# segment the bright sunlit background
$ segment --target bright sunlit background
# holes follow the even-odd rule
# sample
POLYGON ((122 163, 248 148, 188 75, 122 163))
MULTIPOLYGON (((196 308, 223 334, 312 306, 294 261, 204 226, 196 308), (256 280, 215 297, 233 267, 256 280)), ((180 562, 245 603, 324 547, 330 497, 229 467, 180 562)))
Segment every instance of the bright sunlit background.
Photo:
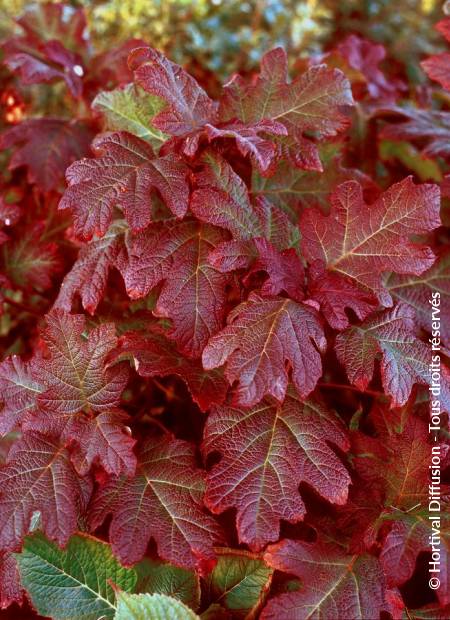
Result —
MULTIPOLYGON (((189 63, 194 71, 196 66, 208 69, 221 80, 236 70, 252 70, 264 50, 277 44, 283 45, 290 53, 291 58, 320 51, 347 33, 354 32, 385 44, 395 58, 407 63, 414 74, 417 57, 432 52, 441 41, 432 31, 432 24, 443 16, 443 1, 433 0, 272 0, 78 0, 70 4, 85 7, 97 47, 103 49, 132 36, 144 38, 151 45, 163 50, 178 62, 189 63)), ((33 3, 23 0, 0 0, 1 30, 11 30, 11 19, 33 3)))

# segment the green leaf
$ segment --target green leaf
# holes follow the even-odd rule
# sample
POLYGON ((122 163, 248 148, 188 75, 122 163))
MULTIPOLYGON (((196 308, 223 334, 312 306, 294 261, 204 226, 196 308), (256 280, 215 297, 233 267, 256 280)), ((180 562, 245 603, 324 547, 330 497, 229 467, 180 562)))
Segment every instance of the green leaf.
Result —
POLYGON ((414 172, 421 181, 431 180, 437 182, 442 182, 442 173, 436 161, 424 155, 410 143, 406 142, 399 142, 386 140, 382 140, 379 147, 380 157, 382 161, 398 161, 408 169, 414 172))
POLYGON ((214 569, 207 579, 208 599, 211 603, 220 604, 233 613, 233 618, 245 618, 251 612, 256 611, 264 601, 265 596, 270 586, 273 570, 266 565, 264 561, 249 552, 217 548, 218 561, 214 569))
POLYGON ((200 616, 201 620, 231 620, 232 617, 230 612, 225 609, 225 608, 218 604, 211 604, 200 616))
POLYGON ((181 601, 192 609, 198 609, 200 602, 200 586, 198 578, 194 572, 157 560, 145 558, 144 560, 135 566, 138 577, 136 588, 136 592, 141 593, 155 593, 164 594, 177 599, 181 601))
POLYGON ((131 595, 122 592, 118 594, 118 602, 115 620, 199 620, 199 616, 181 602, 163 594, 145 594, 131 595))
POLYGON ((133 84, 129 84, 124 87, 109 91, 100 92, 93 101, 92 107, 105 115, 107 129, 113 131, 127 131, 151 143, 154 147, 159 148, 166 139, 166 135, 151 124, 151 120, 165 105, 163 101, 157 97, 146 92, 133 84))
POLYGON ((22 583, 38 613, 44 616, 49 616, 54 620, 97 620, 101 618, 113 618, 115 611, 115 595, 112 584, 125 591, 133 591, 137 580, 136 572, 132 569, 124 568, 115 560, 108 545, 91 537, 80 535, 73 536, 64 550, 48 540, 40 533, 26 538, 22 553, 16 555, 22 583))

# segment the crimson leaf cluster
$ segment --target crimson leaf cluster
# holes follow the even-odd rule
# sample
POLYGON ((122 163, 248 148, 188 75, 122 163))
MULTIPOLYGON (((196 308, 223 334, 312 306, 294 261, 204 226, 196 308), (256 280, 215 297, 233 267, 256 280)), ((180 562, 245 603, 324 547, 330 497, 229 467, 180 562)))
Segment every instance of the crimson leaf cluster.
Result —
MULTIPOLYGON (((408 591, 426 557, 431 529, 425 510, 429 479, 428 390, 431 384, 429 335, 437 330, 431 318, 429 298, 440 299, 442 432, 433 437, 447 468, 446 412, 450 412, 450 375, 444 360, 449 341, 450 300, 447 205, 440 196, 448 197, 448 111, 400 105, 405 76, 388 76, 380 69, 384 48, 353 35, 291 77, 287 53, 279 47, 265 54, 255 75, 231 77, 216 100, 185 70, 142 41, 127 41, 117 50, 97 54, 90 45, 83 11, 47 3, 17 19, 23 33, 3 42, 4 63, 13 73, 13 99, 31 98, 29 88, 65 89, 66 114, 37 116, 30 109, 22 121, 3 130, 0 140, 10 159, 1 187, 1 275, 6 347, 0 369, 2 464, 0 471, 0 606, 23 602, 24 590, 39 613, 70 604, 54 586, 62 569, 75 580, 85 545, 112 567, 106 592, 96 594, 90 572, 85 584, 95 607, 118 619, 174 612, 186 617, 350 620, 449 617, 450 579, 444 568, 439 591, 415 599, 408 591), (168 585, 182 576, 190 584, 185 598, 168 585), (57 571, 48 583, 36 568, 42 560, 57 571), (357 153, 372 148, 372 160, 358 161, 357 153), (365 132, 355 130, 356 119, 365 124, 365 132), (420 161, 432 173, 418 173, 420 161)), ((422 63, 430 77, 449 89, 447 53, 422 63)), ((442 564, 449 563, 450 532, 445 501, 442 523, 442 564)), ((438 26, 448 36, 448 20, 438 26)))

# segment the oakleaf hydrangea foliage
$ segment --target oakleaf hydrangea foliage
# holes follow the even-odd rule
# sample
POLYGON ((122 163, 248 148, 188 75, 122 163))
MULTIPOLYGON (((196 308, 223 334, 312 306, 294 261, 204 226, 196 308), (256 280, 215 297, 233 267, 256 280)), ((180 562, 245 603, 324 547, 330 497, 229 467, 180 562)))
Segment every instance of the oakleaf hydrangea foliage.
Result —
MULTIPOLYGON (((7 165, 0 186, 0 248, 3 360, 0 366, 0 606, 26 604, 50 618, 195 618, 365 620, 450 617, 450 535, 446 497, 443 493, 441 586, 429 591, 424 577, 431 526, 426 517, 430 455, 428 434, 431 336, 437 337, 428 299, 439 299, 441 325, 441 431, 430 438, 440 449, 443 473, 448 464, 446 413, 450 411, 450 376, 445 360, 449 344, 450 276, 448 221, 450 117, 447 98, 405 97, 405 72, 382 64, 384 49, 353 34, 324 56, 294 63, 279 46, 265 54, 256 73, 232 76, 215 99, 191 74, 142 40, 128 40, 120 48, 97 54, 90 43, 83 11, 54 3, 32 8, 17 20, 20 32, 3 42, 5 105, 20 110, 0 137, 7 165), (50 114, 39 107, 44 94, 58 102, 50 114)), ((450 86, 448 53, 423 61, 426 73, 446 89, 450 86)), ((448 20, 438 27, 448 37, 448 20)))

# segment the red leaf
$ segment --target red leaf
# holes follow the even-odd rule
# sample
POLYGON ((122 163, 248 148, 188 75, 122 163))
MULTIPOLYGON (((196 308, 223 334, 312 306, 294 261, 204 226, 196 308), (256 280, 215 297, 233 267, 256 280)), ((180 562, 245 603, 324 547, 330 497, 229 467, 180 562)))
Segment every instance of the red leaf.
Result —
POLYGON ((223 121, 238 119, 247 124, 254 124, 267 119, 281 123, 286 128, 293 143, 301 148, 305 147, 305 133, 312 133, 319 138, 334 136, 348 125, 347 118, 341 113, 341 106, 353 104, 350 83, 339 70, 329 69, 323 65, 313 67, 304 74, 289 83, 287 72, 287 56, 283 48, 277 48, 262 56, 260 75, 252 80, 246 80, 236 74, 224 88, 224 94, 221 104, 220 116, 223 121))
POLYGON ((24 84, 32 84, 57 80, 64 80, 75 98, 80 96, 83 88, 82 78, 85 72, 84 65, 80 53, 86 55, 89 40, 86 31, 86 19, 83 9, 77 9, 58 3, 45 3, 31 6, 16 20, 25 33, 24 37, 13 37, 7 40, 3 45, 5 52, 5 62, 10 69, 20 72, 24 84))
POLYGON ((80 121, 46 118, 28 119, 2 133, 0 143, 3 148, 17 147, 10 161, 9 168, 15 169, 24 165, 28 170, 28 182, 36 185, 43 191, 57 189, 63 180, 66 168, 74 161, 82 157, 88 153, 93 134, 90 128, 80 121))
POLYGON ((420 63, 421 66, 430 79, 439 83, 444 88, 448 90, 450 89, 450 53, 444 52, 439 54, 433 55, 420 63))
POLYGON ((421 148, 421 154, 425 157, 450 157, 450 148, 449 144, 450 136, 450 114, 446 112, 403 107, 392 106, 377 112, 381 117, 385 114, 399 116, 403 121, 385 124, 380 133, 380 138, 389 140, 406 141, 418 143, 421 148))
POLYGON ((203 225, 193 221, 186 220, 171 226, 167 225, 163 233, 158 233, 158 229, 136 237, 131 243, 129 264, 122 270, 128 294, 134 299, 147 295, 159 282, 164 281, 154 314, 160 317, 170 318, 174 324, 169 336, 176 340, 181 351, 190 357, 199 357, 210 336, 214 334, 222 327, 225 314, 225 289, 230 277, 220 273, 208 263, 208 254, 226 237, 225 233, 213 227, 203 225))
POLYGON ((19 220, 23 214, 23 210, 19 205, 15 204, 10 204, 6 202, 5 197, 0 195, 0 219, 5 226, 12 226, 16 224, 19 220))
POLYGON ((332 209, 329 216, 325 216, 315 210, 307 210, 301 218, 302 246, 306 258, 311 262, 318 259, 324 262, 329 270, 350 278, 356 285, 376 294, 384 306, 392 304, 389 293, 382 287, 381 276, 383 272, 390 271, 419 275, 433 264, 435 257, 430 248, 408 240, 413 235, 429 232, 440 225, 439 211, 440 205, 438 186, 424 184, 416 187, 410 177, 392 186, 371 206, 364 203, 361 186, 356 182, 350 181, 340 185, 331 198, 332 209))
MULTIPOLYGON (((392 406, 402 406, 407 400, 415 383, 426 385, 431 384, 430 367, 430 348, 415 337, 415 317, 413 308, 400 303, 396 308, 377 313, 360 325, 349 328, 336 337, 336 353, 341 363, 345 366, 350 382, 362 390, 366 389, 373 375, 376 357, 381 353, 381 371, 384 390, 392 398, 392 406)), ((442 371, 442 405, 447 411, 450 407, 450 375, 444 367, 442 371)))
POLYGON ((417 321, 421 327, 431 333, 432 329, 432 317, 429 300, 437 297, 437 293, 439 293, 440 306, 441 330, 442 339, 446 345, 450 344, 450 250, 444 249, 438 256, 437 260, 431 268, 419 276, 413 276, 390 274, 386 281, 386 286, 394 299, 407 303, 415 309, 417 321))
POLYGON ((114 410, 120 404, 120 397, 127 381, 128 374, 123 366, 107 368, 105 364, 107 356, 117 345, 114 326, 110 324, 103 324, 90 331, 88 339, 82 338, 86 327, 85 318, 81 315, 72 315, 59 311, 55 311, 46 316, 47 326, 44 338, 50 354, 49 359, 40 365, 38 379, 46 386, 46 390, 38 398, 40 406, 59 416, 69 416, 82 411, 99 413, 114 410))
POLYGON ((259 175, 254 171, 252 182, 252 193, 258 197, 268 199, 276 205, 278 212, 284 212, 289 215, 293 222, 297 222, 300 213, 307 207, 319 207, 324 214, 329 212, 329 197, 337 185, 347 180, 356 180, 363 185, 363 189, 377 195, 377 187, 373 180, 359 170, 350 168, 345 168, 342 163, 342 146, 338 143, 320 145, 320 154, 323 165, 323 171, 312 171, 296 169, 286 160, 280 161, 274 174, 270 178, 265 178, 259 175))
POLYGON ((126 132, 99 135, 92 144, 98 159, 84 159, 75 163, 68 168, 66 175, 69 185, 59 205, 59 209, 70 209, 73 214, 76 233, 81 237, 88 239, 95 234, 99 236, 104 235, 112 221, 113 207, 117 206, 122 209, 131 228, 136 231, 146 228, 151 220, 151 192, 156 189, 175 216, 180 218, 185 215, 188 204, 187 166, 176 156, 172 155, 161 158, 155 158, 151 146, 143 140, 126 132))
POLYGON ((173 342, 167 339, 162 329, 155 324, 146 323, 145 332, 129 332, 120 337, 120 345, 117 355, 118 359, 130 357, 134 360, 136 370, 142 377, 166 376, 175 375, 181 378, 186 384, 194 400, 202 411, 206 411, 214 404, 221 404, 225 399, 227 388, 227 384, 219 370, 206 372, 203 368, 200 361, 188 359, 179 353, 173 342))
POLYGON ((411 416, 400 430, 393 422, 395 412, 385 407, 379 412, 379 416, 383 416, 381 423, 374 417, 378 438, 370 437, 359 432, 354 434, 352 440, 352 451, 355 469, 368 489, 380 488, 383 493, 383 505, 393 510, 391 520, 395 519, 397 511, 401 511, 400 516, 421 504, 428 494, 430 455, 430 446, 428 442, 428 432, 427 423, 415 416, 411 416), (386 421, 394 426, 393 430, 386 428, 386 421))
POLYGON ((254 124, 248 125, 238 121, 222 124, 218 128, 208 124, 205 126, 207 135, 210 140, 221 137, 228 138, 234 138, 239 151, 245 156, 249 155, 262 173, 268 172, 275 162, 277 157, 277 149, 272 140, 268 140, 259 136, 260 132, 275 135, 286 135, 287 131, 284 125, 275 121, 267 120, 263 120, 254 124))
POLYGON ((413 574, 415 569, 417 557, 421 551, 428 551, 430 547, 429 537, 431 533, 431 529, 427 525, 423 517, 405 516, 394 522, 391 529, 384 542, 380 557, 380 561, 387 579, 387 583, 390 588, 404 584, 413 574))
POLYGON ((123 364, 110 369, 106 364, 106 359, 117 344, 114 326, 104 324, 92 330, 87 339, 82 336, 86 328, 84 316, 67 314, 60 311, 55 311, 47 316, 47 329, 42 336, 50 354, 47 360, 37 356, 26 365, 16 358, 7 359, 0 367, 0 384, 4 388, 7 401, 0 424, 0 429, 6 432, 19 424, 23 424, 23 429, 60 437, 62 443, 75 442, 76 447, 72 457, 79 471, 84 475, 95 461, 99 461, 106 471, 118 475, 122 473, 133 474, 136 462, 133 450, 134 441, 129 436, 124 425, 128 417, 118 410, 121 394, 127 381, 128 374, 123 364))
POLYGON ((87 26, 86 18, 84 10, 80 8, 76 8, 60 3, 53 3, 46 3, 29 6, 23 14, 17 19, 17 23, 21 26, 30 40, 36 41, 45 40, 43 41, 60 40, 71 50, 84 50, 89 40, 86 30, 87 26))
POLYGON ((75 418, 69 429, 64 436, 78 443, 78 450, 71 456, 77 470, 81 475, 86 475, 94 462, 100 462, 108 473, 118 476, 122 474, 133 476, 136 469, 136 458, 133 452, 135 440, 130 437, 131 432, 126 430, 126 425, 129 419, 127 415, 119 410, 115 411, 106 411, 101 413, 92 420, 80 417, 75 418))
POLYGON ((348 63, 351 68, 360 72, 364 77, 366 81, 367 89, 371 99, 380 101, 393 101, 399 96, 399 91, 405 89, 405 85, 401 81, 386 77, 379 67, 379 64, 386 58, 386 51, 383 45, 375 43, 371 41, 352 34, 337 45, 336 50, 348 63))
POLYGON ((350 324, 346 312, 347 308, 352 310, 360 320, 365 319, 378 305, 378 301, 374 295, 358 286, 352 280, 340 273, 326 270, 324 264, 319 260, 312 263, 308 272, 309 276, 308 288, 311 299, 319 303, 321 311, 332 328, 339 330, 344 329, 350 324))
POLYGON ((203 353, 203 364, 206 369, 216 368, 226 363, 225 374, 230 384, 238 380, 238 387, 234 399, 236 404, 248 407, 255 405, 267 394, 282 402, 285 396, 288 383, 287 361, 292 365, 292 380, 301 397, 306 397, 314 388, 322 373, 321 357, 314 344, 322 351, 327 347, 323 330, 316 313, 311 307, 286 299, 264 299, 252 294, 247 302, 242 303, 229 314, 226 327, 210 339, 203 353))
MULTIPOLYGON (((253 260, 258 257, 258 250, 257 243, 259 242, 261 250, 260 256, 264 259, 265 254, 264 249, 266 243, 270 243, 277 257, 277 261, 284 265, 293 264, 297 262, 286 258, 286 254, 292 256, 293 247, 298 247, 299 229, 291 223, 287 215, 278 209, 264 198, 258 196, 255 202, 254 211, 259 221, 259 229, 264 238, 224 241, 209 253, 208 260, 215 269, 224 273, 238 269, 248 269, 253 260)), ((303 269, 300 278, 303 283, 303 269)), ((265 266, 269 266, 267 260, 265 266)))
POLYGON ((252 275, 260 271, 265 271, 268 275, 260 291, 263 296, 273 296, 278 294, 284 292, 292 299, 299 302, 303 300, 304 296, 303 288, 304 280, 304 268, 297 254, 294 249, 289 249, 279 252, 274 248, 270 242, 265 239, 255 239, 254 244, 259 254, 258 258, 247 275, 244 279, 244 284, 248 284, 252 275))
POLYGON ((212 101, 192 76, 187 73, 179 66, 167 59, 163 54, 151 48, 138 48, 129 55, 129 66, 134 72, 136 82, 146 91, 163 99, 167 104, 163 111, 153 118, 152 123, 163 132, 175 136, 181 136, 197 131, 207 123, 214 123, 217 117, 217 104, 212 101))
POLYGON ((76 295, 79 294, 83 306, 90 314, 94 314, 97 307, 103 297, 106 287, 108 276, 111 269, 116 263, 123 241, 124 225, 119 222, 112 224, 104 236, 93 240, 81 247, 77 260, 63 281, 57 298, 53 307, 70 312, 76 295))
POLYGON ((25 38, 16 37, 7 41, 3 45, 5 56, 4 62, 11 71, 19 73, 24 84, 29 85, 60 80, 64 80, 72 95, 77 98, 81 97, 83 86, 82 77, 85 71, 82 60, 80 55, 65 48, 59 40, 52 40, 45 43, 38 43, 25 38))
POLYGON ((252 261, 257 257, 257 253, 254 241, 250 239, 242 241, 238 240, 225 241, 218 244, 216 248, 209 253, 208 260, 212 267, 222 273, 243 269, 248 269, 252 261))
POLYGON ((0 555, 0 609, 5 609, 13 603, 21 604, 23 599, 23 589, 20 582, 20 576, 17 564, 14 556, 10 553, 7 552, 0 555))
POLYGON ((102 523, 108 514, 113 514, 109 535, 113 551, 124 565, 130 565, 142 559, 151 536, 156 540, 159 556, 175 565, 192 568, 214 560, 213 544, 221 540, 221 532, 211 516, 207 514, 202 506, 204 483, 202 471, 196 468, 193 447, 187 442, 164 437, 149 439, 139 452, 137 473, 133 479, 113 479, 98 490, 90 510, 90 525, 94 530, 102 523))
POLYGON ((88 80, 92 81, 96 93, 99 91, 98 83, 108 90, 117 85, 126 84, 133 81, 133 73, 128 65, 128 58, 131 52, 138 47, 142 47, 146 43, 141 39, 132 38, 124 42, 117 47, 107 50, 95 56, 91 65, 88 80))
POLYGON ((211 99, 193 78, 179 66, 169 60, 159 52, 150 48, 139 48, 130 53, 129 64, 134 71, 135 81, 148 92, 162 99, 166 104, 163 110, 152 119, 152 124, 165 133, 183 139, 183 150, 186 155, 193 157, 198 149, 201 136, 205 134, 210 141, 217 138, 234 138, 239 151, 244 156, 249 155, 263 173, 267 172, 278 157, 278 150, 272 141, 259 136, 260 132, 274 136, 287 135, 287 130, 282 123, 266 118, 250 123, 244 123, 239 120, 227 118, 228 122, 219 124, 218 104, 211 99))
POLYGON ((226 161, 213 151, 208 150, 203 156, 201 162, 203 166, 201 171, 195 175, 196 189, 193 193, 191 200, 190 207, 195 216, 202 221, 225 228, 231 232, 234 238, 241 240, 245 240, 262 235, 262 228, 260 220, 250 202, 248 191, 245 184, 240 177, 226 161))
POLYGON ((443 35, 447 41, 450 41, 450 18, 446 17, 440 21, 435 24, 435 29, 443 35))
POLYGON ((62 270, 62 260, 58 252, 58 247, 56 243, 45 241, 47 230, 44 222, 38 222, 33 225, 26 226, 0 250, 4 272, 11 284, 27 292, 34 290, 43 291, 49 289, 62 270))
POLYGON ((213 512, 220 513, 230 508, 237 507, 237 525, 240 541, 259 551, 267 543, 278 539, 281 519, 294 523, 302 519, 306 510, 298 492, 299 482, 307 482, 321 495, 333 503, 342 504, 346 502, 350 478, 345 468, 326 443, 325 439, 346 450, 350 447, 339 418, 315 400, 301 402, 293 392, 288 394, 283 404, 279 405, 265 401, 249 411, 226 406, 215 407, 207 420, 204 437, 203 450, 206 455, 218 451, 223 457, 208 475, 205 502, 213 512))
MULTIPOLYGON (((433 524, 429 518, 434 514, 425 510, 428 505, 429 495, 431 452, 427 422, 409 412, 409 406, 397 411, 379 406, 370 413, 378 436, 371 437, 358 433, 353 435, 352 446, 353 464, 363 486, 374 499, 374 490, 380 489, 382 493, 381 501, 372 503, 372 511, 377 513, 370 524, 359 519, 360 534, 374 542, 377 537, 381 539, 381 550, 380 559, 389 587, 401 586, 410 579, 415 570, 417 557, 421 551, 429 551, 433 524)), ((448 589, 444 575, 450 552, 447 538, 448 526, 444 517, 441 528, 441 586, 438 594, 443 605, 447 603, 448 589)), ((433 442, 440 452, 440 458, 445 462, 444 458, 448 451, 446 445, 433 442)), ((444 499, 447 490, 445 486, 440 489, 444 499)), ((349 512, 353 507, 349 506, 345 509, 349 512)))
POLYGON ((289 220, 287 216, 264 198, 258 197, 253 205, 246 187, 242 180, 225 160, 213 151, 206 151, 202 156, 203 169, 194 176, 197 188, 193 193, 190 206, 195 216, 202 221, 217 225, 230 231, 235 240, 223 242, 210 253, 209 259, 212 265, 222 272, 247 267, 256 255, 257 251, 252 237, 264 237, 280 250, 285 250, 297 244, 298 238, 298 230, 289 220))
POLYGON ((0 433, 3 435, 7 434, 21 423, 24 417, 36 410, 37 406, 37 398, 44 388, 35 378, 36 374, 36 362, 32 362, 24 363, 18 356, 12 356, 0 364, 0 389, 2 404, 2 408, 0 416, 0 433))
POLYGON ((265 561, 274 568, 294 575, 302 580, 302 586, 299 591, 283 594, 270 601, 261 614, 262 620, 278 620, 282 618, 304 618, 310 620, 318 620, 322 618, 345 618, 359 620, 379 617, 381 612, 386 609, 385 592, 385 585, 380 565, 375 557, 368 555, 355 556, 347 555, 341 548, 325 543, 317 543, 313 544, 289 540, 285 540, 275 545, 272 545, 265 554, 265 561))
POLYGON ((33 519, 39 511, 43 532, 50 538, 62 546, 66 544, 69 538, 77 530, 78 520, 85 508, 90 495, 90 485, 87 479, 79 478, 73 468, 67 452, 56 440, 37 433, 26 433, 22 439, 14 444, 9 453, 7 463, 0 471, 0 543, 2 550, 19 551, 23 537, 29 532, 33 519))

